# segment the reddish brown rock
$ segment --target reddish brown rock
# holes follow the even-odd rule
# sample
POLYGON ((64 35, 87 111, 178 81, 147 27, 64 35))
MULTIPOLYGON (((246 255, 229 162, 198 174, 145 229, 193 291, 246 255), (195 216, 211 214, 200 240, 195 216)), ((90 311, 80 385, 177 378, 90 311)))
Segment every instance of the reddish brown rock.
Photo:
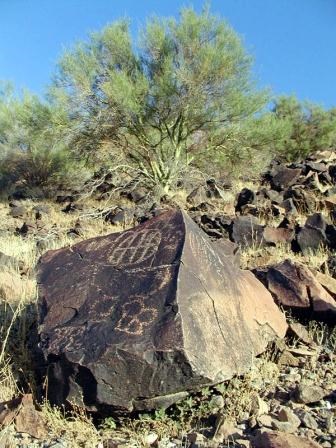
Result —
POLYGON ((27 433, 36 438, 45 438, 48 434, 48 430, 43 420, 41 412, 36 408, 31 394, 26 394, 6 402, 0 403, 0 426, 6 426, 14 422, 17 431, 20 432, 27 433))
POLYGON ((43 419, 42 414, 35 406, 33 402, 32 394, 27 394, 22 397, 22 403, 19 411, 16 416, 15 421, 15 426, 17 431, 27 433, 34 437, 34 438, 41 439, 45 438, 48 434, 48 429, 43 419))
POLYGON ((267 432, 266 431, 259 434, 252 439, 252 447, 255 448, 323 448, 319 444, 309 439, 303 437, 299 437, 292 434, 289 434, 282 432, 273 431, 267 432))
POLYGON ((273 244, 289 244, 293 239, 295 235, 295 234, 294 230, 280 227, 281 228, 277 228, 267 227, 264 230, 263 237, 266 243, 273 244))
POLYGON ((274 295, 278 303, 286 307, 293 308, 310 310, 317 313, 323 313, 332 318, 336 317, 336 303, 333 297, 321 286, 312 273, 309 268, 300 263, 287 260, 271 267, 267 273, 267 282, 269 291, 274 295))
POLYGON ((329 275, 324 274, 316 270, 315 270, 313 271, 312 271, 316 279, 328 292, 332 297, 336 298, 336 279, 332 277, 329 275))
POLYGON ((217 248, 185 213, 172 210, 130 230, 84 241, 68 248, 48 252, 42 259, 39 268, 40 296, 40 331, 41 347, 48 364, 48 397, 55 403, 59 404, 71 401, 92 410, 103 412, 117 409, 126 411, 162 407, 182 397, 184 392, 220 382, 245 371, 252 365, 254 356, 265 350, 268 340, 284 336, 287 327, 283 315, 278 309, 268 291, 250 272, 240 271, 232 262, 232 256, 217 248))

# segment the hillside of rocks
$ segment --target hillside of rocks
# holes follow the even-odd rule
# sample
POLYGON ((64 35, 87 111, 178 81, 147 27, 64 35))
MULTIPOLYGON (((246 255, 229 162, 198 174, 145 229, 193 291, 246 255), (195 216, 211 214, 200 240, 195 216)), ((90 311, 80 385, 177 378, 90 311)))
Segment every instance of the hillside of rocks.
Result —
POLYGON ((110 173, 98 173, 84 192, 60 190, 49 200, 35 198, 22 187, 3 197, 0 206, 0 265, 1 331, 0 444, 7 447, 43 447, 47 448, 144 446, 165 447, 336 447, 336 382, 335 371, 336 329, 336 153, 324 152, 298 163, 286 164, 274 161, 258 182, 212 179, 193 185, 183 185, 175 195, 158 198, 149 191, 132 183, 120 185, 110 173))

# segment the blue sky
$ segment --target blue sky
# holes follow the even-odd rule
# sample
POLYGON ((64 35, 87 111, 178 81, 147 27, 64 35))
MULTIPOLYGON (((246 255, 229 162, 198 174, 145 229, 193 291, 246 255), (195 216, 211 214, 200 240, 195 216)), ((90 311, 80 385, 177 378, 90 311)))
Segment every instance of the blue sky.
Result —
MULTIPOLYGON (((255 56, 255 72, 261 86, 270 86, 275 94, 296 94, 299 98, 316 102, 328 107, 336 106, 336 0, 211 0, 211 11, 224 17, 244 39, 245 47, 255 56)), ((90 31, 94 31, 122 16, 129 16, 132 20, 134 33, 149 15, 177 16, 179 9, 183 6, 193 6, 195 10, 200 11, 204 1, 163 0, 0 0, 0 80, 11 80, 19 88, 26 87, 38 93, 42 93, 49 80, 58 59, 64 49, 70 47, 75 42, 85 38, 90 31)))

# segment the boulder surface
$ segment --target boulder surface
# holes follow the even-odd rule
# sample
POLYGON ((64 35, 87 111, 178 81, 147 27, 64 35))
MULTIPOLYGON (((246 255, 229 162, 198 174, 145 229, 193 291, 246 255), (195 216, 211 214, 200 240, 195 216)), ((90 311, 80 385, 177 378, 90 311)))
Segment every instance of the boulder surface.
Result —
POLYGON ((48 397, 54 404, 74 403, 89 410, 101 412, 119 411, 126 412, 167 406, 191 391, 226 380, 249 369, 255 356, 264 351, 268 342, 277 337, 283 337, 287 328, 284 316, 276 306, 269 292, 250 272, 239 270, 232 261, 232 256, 220 245, 212 242, 183 211, 171 210, 132 229, 84 241, 71 247, 47 252, 39 263, 39 280, 40 346, 48 366, 48 397))

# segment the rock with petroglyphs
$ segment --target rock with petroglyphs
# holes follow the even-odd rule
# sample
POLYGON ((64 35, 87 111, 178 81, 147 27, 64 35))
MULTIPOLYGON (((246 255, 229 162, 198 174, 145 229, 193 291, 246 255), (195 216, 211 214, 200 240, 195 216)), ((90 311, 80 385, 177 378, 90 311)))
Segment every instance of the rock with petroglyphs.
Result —
POLYGON ((204 386, 218 383, 248 370, 255 356, 263 352, 268 342, 274 338, 284 336, 286 329, 284 317, 263 285, 249 272, 239 270, 232 262, 232 256, 219 245, 211 241, 183 211, 170 210, 133 229, 84 241, 69 248, 46 252, 39 264, 39 280, 40 346, 48 366, 48 398, 57 405, 72 402, 91 410, 101 412, 142 410, 169 406, 189 392, 204 386))

